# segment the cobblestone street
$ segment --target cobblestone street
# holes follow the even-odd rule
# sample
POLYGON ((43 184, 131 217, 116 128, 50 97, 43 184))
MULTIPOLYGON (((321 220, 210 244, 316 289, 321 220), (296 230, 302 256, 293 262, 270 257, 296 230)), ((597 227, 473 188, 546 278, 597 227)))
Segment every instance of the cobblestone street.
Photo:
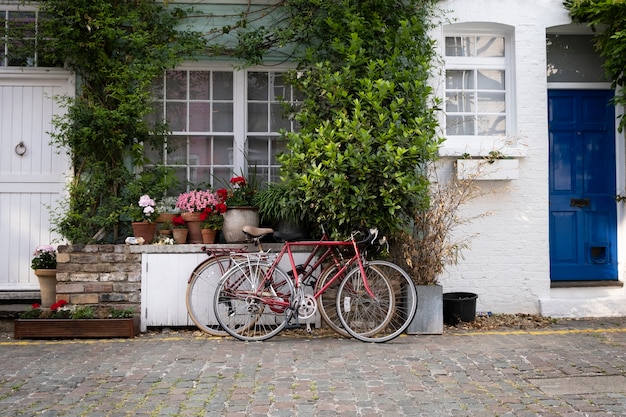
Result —
POLYGON ((480 332, 447 331, 442 336, 404 336, 385 344, 370 344, 335 337, 288 333, 265 342, 246 343, 228 338, 211 338, 189 331, 162 333, 150 332, 134 339, 51 341, 14 341, 5 335, 0 343, 0 416, 13 416, 363 416, 622 416, 626 414, 626 318, 584 321, 565 321, 545 329, 480 332))

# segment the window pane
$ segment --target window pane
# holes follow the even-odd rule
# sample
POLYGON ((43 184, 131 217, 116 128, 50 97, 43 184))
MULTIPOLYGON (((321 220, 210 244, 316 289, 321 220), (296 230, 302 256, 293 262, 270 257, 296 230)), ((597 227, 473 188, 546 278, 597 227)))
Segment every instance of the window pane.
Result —
POLYGON ((189 73, 190 81, 190 87, 189 98, 192 100, 208 100, 210 97, 210 86, 209 82, 210 72, 206 71, 192 71, 189 73))
POLYGON ((446 70, 446 89, 474 89, 474 70, 446 70))
POLYGON ((167 141, 167 152, 166 163, 169 165, 183 165, 187 163, 187 137, 175 137, 169 137, 167 141))
POLYGON ((287 152, 286 141, 279 138, 273 138, 272 141, 271 164, 273 165, 277 165, 279 164, 277 158, 280 154, 287 152))
POLYGON ((166 74, 166 99, 186 99, 187 96, 186 92, 187 84, 187 71, 168 71, 166 74))
POLYGON ((547 35, 547 78, 548 82, 607 82, 606 75, 602 67, 604 60, 595 48, 592 35, 547 35))
MULTIPOLYGON (((212 187, 215 189, 224 188, 229 182, 229 181, 235 173, 231 168, 220 167, 213 170, 213 174, 211 180, 212 187)), ((239 171, 237 171, 236 173, 237 175, 239 171)))
POLYGON ((269 138, 263 137, 254 137, 249 139, 248 146, 248 162, 252 165, 268 165, 268 144, 269 138))
POLYGON ((273 80, 273 84, 272 95, 270 98, 271 101, 278 101, 282 100, 289 101, 291 100, 290 93, 290 88, 285 82, 283 78, 283 74, 277 73, 279 74, 274 73, 270 75, 273 80))
POLYGON ((163 158, 164 151, 164 146, 155 147, 151 144, 146 144, 144 147, 144 153, 146 157, 151 162, 159 164, 164 163, 164 156, 163 158))
POLYGON ((277 132, 281 129, 285 129, 290 130, 290 121, 286 117, 285 110, 282 104, 275 103, 270 105, 271 117, 271 123, 270 132, 277 132))
POLYGON ((248 132, 268 132, 268 107, 266 103, 248 103, 248 132))
POLYGON ((473 93, 446 93, 446 112, 473 112, 475 108, 474 104, 475 100, 473 93))
POLYGON ((474 116, 464 116, 448 115, 446 118, 446 134, 451 135, 474 135, 475 130, 474 127, 474 116))
POLYGON ((213 100, 233 100, 233 72, 213 72, 213 100))
POLYGON ((211 107, 210 103, 195 103, 193 102, 189 104, 189 130, 192 132, 207 132, 211 130, 210 122, 211 114, 211 107))
POLYGON ((478 113, 503 113, 506 111, 505 104, 505 94, 496 92, 478 92, 478 113))
POLYGON ((504 135, 506 132, 506 125, 504 116, 492 115, 481 115, 478 119, 478 135, 487 135, 491 136, 496 135, 504 135))
POLYGON ((233 165, 233 147, 234 137, 214 137, 214 150, 213 165, 233 165))
POLYGON ((462 37, 446 37, 445 42, 445 56, 456 56, 467 57, 474 56, 474 37, 462 37))
POLYGON ((211 184, 213 179, 211 173, 211 169, 208 167, 190 167, 189 171, 190 175, 189 182, 190 180, 190 189, 197 188, 207 188, 211 184))
POLYGON ((268 73, 264 72, 250 72, 247 77, 248 81, 248 100, 258 100, 267 101, 269 96, 268 95, 268 73))
POLYGON ((505 45, 503 37, 484 37, 478 36, 476 39, 476 56, 483 57, 505 57, 505 45))
POLYGON ((176 190, 171 190, 171 195, 176 195, 187 191, 187 185, 186 185, 188 180, 187 175, 187 168, 185 167, 181 167, 179 168, 175 168, 174 170, 174 174, 177 179, 179 182, 179 186, 176 190))
POLYGON ((163 93, 164 81, 163 77, 158 77, 151 86, 150 88, 150 92, 156 100, 162 100, 163 98, 163 93))
POLYGON ((166 119, 170 130, 175 131, 186 131, 187 111, 186 103, 176 103, 178 102, 170 103, 172 102, 166 104, 166 119))
POLYGON ((211 165, 211 138, 203 136, 190 136, 189 141, 189 165, 211 165))
POLYGON ((479 70, 477 75, 477 79, 478 89, 485 90, 505 90, 505 72, 501 70, 479 70))
POLYGON ((233 115, 233 107, 232 103, 213 103, 213 132, 232 132, 234 128, 233 115))

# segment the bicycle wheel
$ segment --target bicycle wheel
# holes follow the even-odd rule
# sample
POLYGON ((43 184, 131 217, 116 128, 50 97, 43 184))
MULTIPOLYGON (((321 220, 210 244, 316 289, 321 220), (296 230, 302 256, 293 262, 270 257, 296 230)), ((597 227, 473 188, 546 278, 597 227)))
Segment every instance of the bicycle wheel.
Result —
MULTIPOLYGON (((318 296, 318 308, 324 321, 332 330, 341 335, 347 337, 352 337, 344 328, 338 316, 336 304, 338 289, 344 277, 339 277, 334 280, 326 290, 318 296)), ((330 279, 333 278, 337 271, 337 267, 333 265, 325 270, 320 276, 316 282, 315 289, 315 293, 316 293, 327 284, 330 279)), ((345 271, 344 276, 348 273, 345 271)))
MULTIPOLYGON (((379 276, 384 276, 391 287, 393 304, 390 310, 390 315, 384 320, 379 320, 381 324, 375 330, 365 331, 359 329, 355 332, 350 332, 351 328, 347 328, 349 333, 360 340, 368 342, 385 342, 391 340, 404 332, 409 325, 415 314, 417 306, 417 297, 414 285, 409 275, 402 269, 398 266, 390 262, 374 260, 365 263, 364 267, 366 271, 368 282, 373 279, 379 276)), ((341 300, 345 301, 345 297, 351 295, 347 292, 339 293, 337 302, 339 310, 341 300)), ((355 323, 359 323, 357 313, 353 313, 355 323)), ((361 297, 371 298, 366 291, 361 297)), ((355 275, 360 276, 360 270, 356 269, 355 275)), ((369 314, 361 311, 362 315, 369 314)), ((340 318, 345 314, 340 313, 340 318)), ((366 306, 360 310, 365 310, 366 306)))
POLYGON ((390 281, 394 292, 394 314, 392 320, 388 325, 384 332, 388 334, 390 340, 404 332, 410 324, 413 319, 416 312, 418 300, 416 290, 413 281, 406 271, 405 271, 397 265, 388 261, 374 260, 367 263, 369 267, 374 268, 384 274, 386 278, 390 281))
POLYGON ((207 259, 197 266, 192 273, 188 282, 186 293, 186 303, 188 315, 195 325, 202 331, 215 336, 228 336, 227 332, 221 328, 214 314, 214 310, 212 304, 216 288, 221 278, 234 264, 234 260, 242 257, 238 255, 219 255, 207 259))
POLYGON ((385 328, 392 318, 394 305, 394 292, 390 283, 384 275, 376 269, 364 265, 367 283, 373 296, 367 290, 360 268, 356 267, 350 271, 340 285, 337 293, 336 306, 338 317, 346 331, 352 336, 363 341, 379 341, 374 337, 385 328))
POLYGON ((224 275, 215 292, 214 299, 214 313, 219 323, 225 331, 234 337, 246 341, 259 341, 268 339, 279 333, 288 323, 292 315, 291 303, 294 290, 292 281, 284 272, 276 268, 270 278, 264 281, 265 277, 272 265, 267 262, 256 260, 247 260, 233 267, 224 275))

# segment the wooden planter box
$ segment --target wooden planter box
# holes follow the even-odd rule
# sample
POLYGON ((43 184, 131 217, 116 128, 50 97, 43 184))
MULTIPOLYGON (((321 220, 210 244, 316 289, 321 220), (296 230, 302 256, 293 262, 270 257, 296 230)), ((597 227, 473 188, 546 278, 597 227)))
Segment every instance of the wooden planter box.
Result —
POLYGON ((140 320, 138 316, 133 318, 103 319, 16 319, 14 322, 14 338, 17 339, 27 338, 31 339, 52 338, 113 338, 117 337, 132 338, 139 334, 140 320))

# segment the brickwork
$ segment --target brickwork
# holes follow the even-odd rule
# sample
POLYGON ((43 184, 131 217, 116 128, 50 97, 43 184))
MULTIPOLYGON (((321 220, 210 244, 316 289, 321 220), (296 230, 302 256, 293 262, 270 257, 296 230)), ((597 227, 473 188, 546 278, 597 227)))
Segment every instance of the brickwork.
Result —
POLYGON ((57 266, 57 299, 64 299, 71 304, 110 305, 119 308, 134 308, 140 312, 141 294, 141 253, 131 253, 127 245, 67 245, 58 247, 57 266))

